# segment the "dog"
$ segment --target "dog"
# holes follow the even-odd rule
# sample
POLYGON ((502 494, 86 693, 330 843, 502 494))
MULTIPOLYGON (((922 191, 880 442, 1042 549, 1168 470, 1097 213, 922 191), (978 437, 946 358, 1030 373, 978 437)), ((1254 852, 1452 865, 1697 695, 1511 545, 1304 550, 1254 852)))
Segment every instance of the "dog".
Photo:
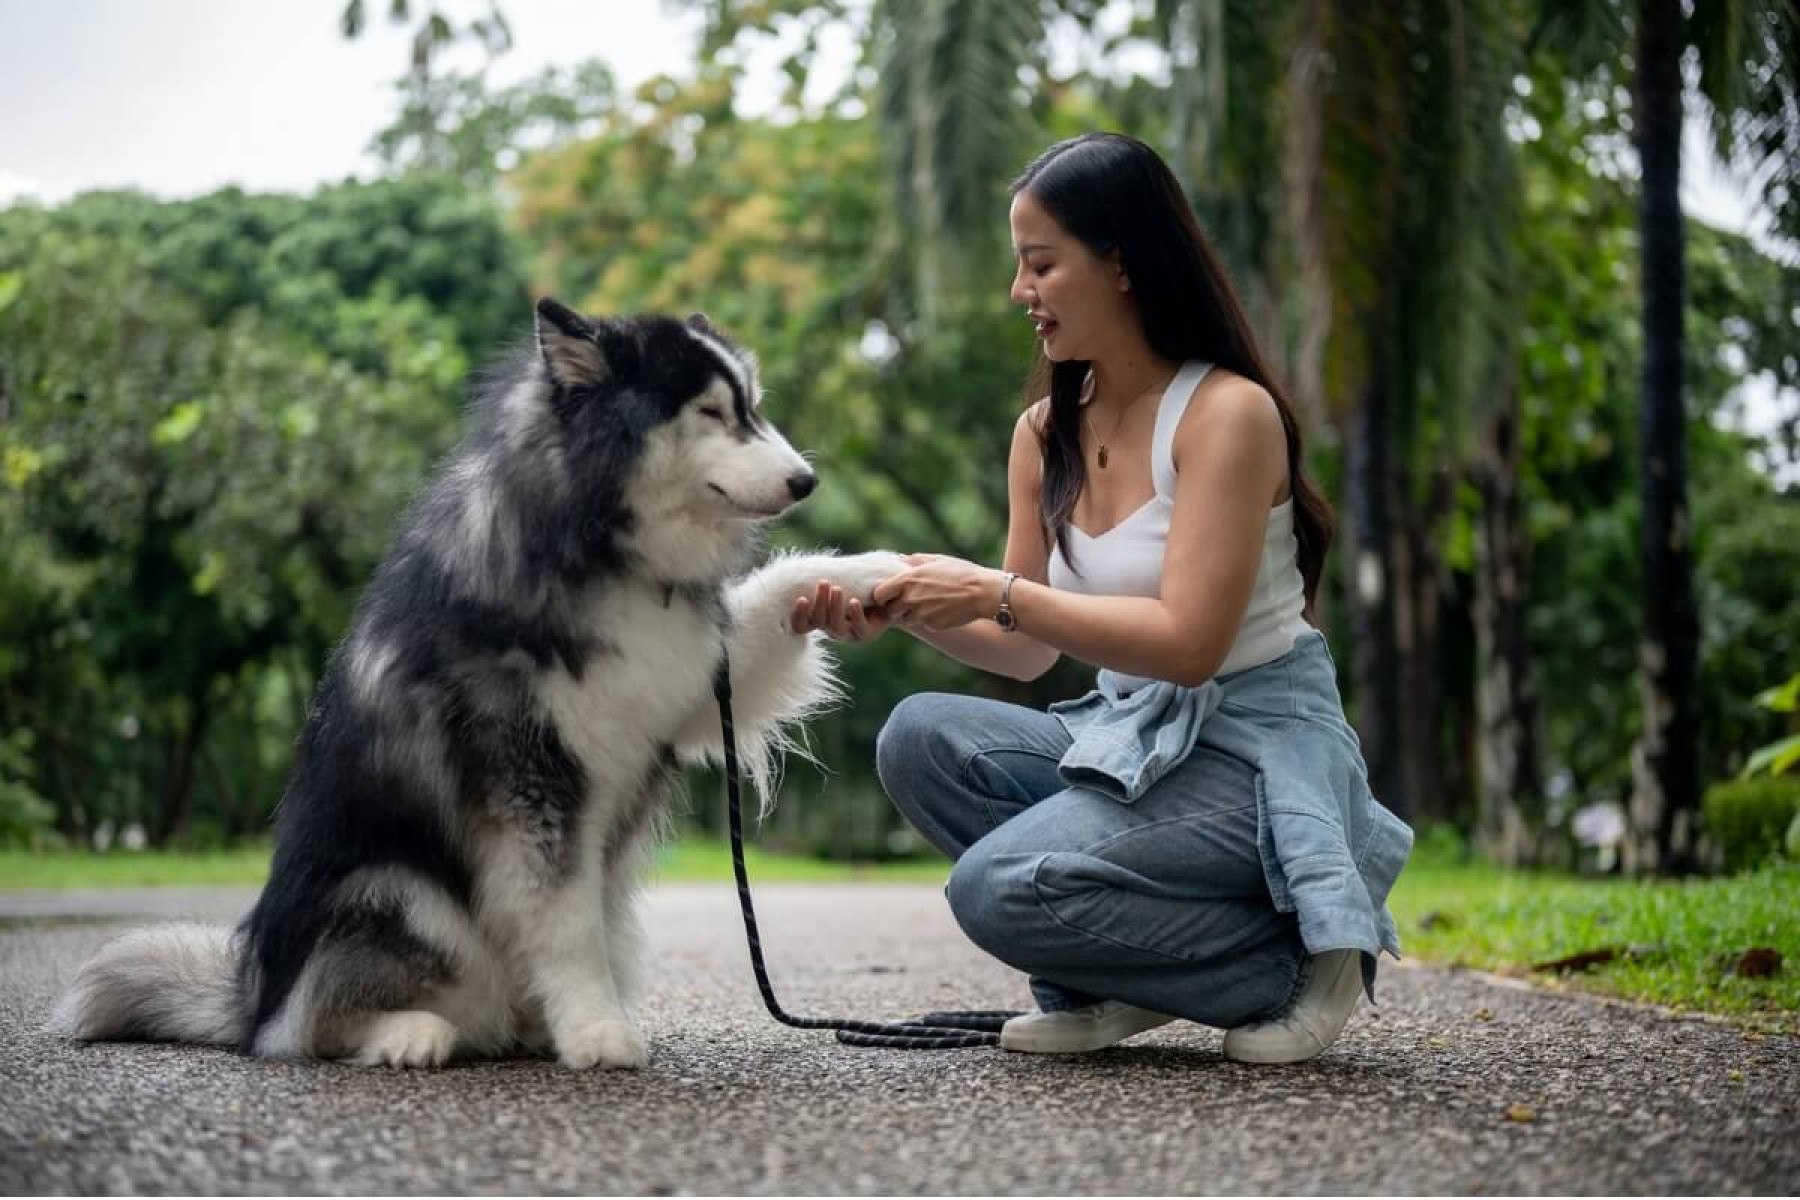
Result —
POLYGON ((816 473, 762 413, 754 357, 699 315, 590 318, 547 298, 536 304, 535 337, 476 390, 467 436, 415 499, 322 675, 277 812, 271 879, 238 929, 185 924, 148 927, 116 937, 80 970, 51 1026, 77 1040, 153 1039, 231 1045, 250 1055, 413 1068, 510 1053, 552 1053, 569 1068, 641 1068, 647 1044, 629 1013, 642 952, 635 902, 646 858, 666 825, 669 796, 681 765, 723 758, 714 679, 727 658, 742 756, 768 805, 776 766, 796 724, 839 697, 823 634, 795 634, 787 622, 794 600, 825 579, 867 602, 875 585, 906 567, 894 553, 778 555, 757 568, 761 528, 814 490, 816 473))

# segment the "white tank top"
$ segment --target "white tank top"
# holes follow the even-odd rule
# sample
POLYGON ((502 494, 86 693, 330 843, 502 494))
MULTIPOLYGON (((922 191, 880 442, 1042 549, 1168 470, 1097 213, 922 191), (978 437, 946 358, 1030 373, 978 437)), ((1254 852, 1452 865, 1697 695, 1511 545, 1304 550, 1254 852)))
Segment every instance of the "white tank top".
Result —
MULTIPOLYGON (((1152 444, 1152 470, 1155 493, 1144 505, 1101 534, 1088 535, 1070 523, 1068 539, 1081 573, 1076 575, 1059 546, 1052 546, 1046 579, 1053 588, 1090 595, 1159 596, 1176 484, 1173 445, 1176 430, 1195 389, 1212 364, 1189 361, 1176 373, 1159 401, 1152 444)), ((1313 629, 1303 618, 1304 584, 1297 562, 1298 547, 1293 528, 1292 498, 1269 510, 1260 565, 1249 604, 1232 645, 1217 674, 1222 675, 1266 663, 1288 653, 1297 638, 1313 629)), ((1121 692, 1129 692, 1154 680, 1112 671, 1121 692)))

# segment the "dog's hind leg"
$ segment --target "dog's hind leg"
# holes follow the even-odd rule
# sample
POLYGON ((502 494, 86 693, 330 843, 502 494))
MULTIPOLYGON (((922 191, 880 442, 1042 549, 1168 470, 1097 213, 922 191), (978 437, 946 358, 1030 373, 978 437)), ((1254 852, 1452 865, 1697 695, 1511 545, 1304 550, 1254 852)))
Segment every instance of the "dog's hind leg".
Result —
POLYGON ((378 1013, 371 1016, 349 1040, 356 1047, 349 1060, 362 1066, 437 1067, 448 1061, 456 1050, 458 1035, 456 1027, 435 1012, 424 1010, 409 1010, 378 1013))
POLYGON ((361 871, 337 891, 331 924, 290 1003, 304 1005, 308 1012, 295 1014, 313 1028, 317 1053, 364 1065, 435 1068, 455 1056, 493 1054, 508 1045, 512 1036, 512 1016, 502 972, 462 907, 434 885, 398 867, 361 871))

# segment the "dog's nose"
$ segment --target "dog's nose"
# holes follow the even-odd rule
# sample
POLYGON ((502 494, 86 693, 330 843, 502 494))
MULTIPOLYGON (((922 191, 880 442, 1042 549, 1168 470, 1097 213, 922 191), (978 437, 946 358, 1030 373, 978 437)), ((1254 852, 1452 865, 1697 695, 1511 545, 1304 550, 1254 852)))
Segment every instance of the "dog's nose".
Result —
POLYGON ((817 485, 817 475, 809 470, 791 475, 787 481, 790 493, 796 502, 804 499, 814 491, 817 485))

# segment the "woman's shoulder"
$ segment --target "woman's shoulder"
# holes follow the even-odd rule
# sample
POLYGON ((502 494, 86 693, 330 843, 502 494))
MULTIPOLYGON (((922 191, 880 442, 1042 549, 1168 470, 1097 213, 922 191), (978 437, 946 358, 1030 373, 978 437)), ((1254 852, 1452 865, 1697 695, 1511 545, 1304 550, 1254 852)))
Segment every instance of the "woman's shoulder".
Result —
POLYGON ((1279 405, 1269 391, 1256 381, 1222 368, 1214 368, 1198 383, 1175 429, 1171 457, 1177 473, 1195 463, 1203 474, 1225 471, 1235 476, 1253 462, 1258 476, 1268 474, 1277 493, 1285 490, 1287 469, 1287 433, 1279 405))
POLYGON ((1030 405, 1022 412, 1015 425, 1016 433, 1027 434, 1040 439, 1045 435, 1050 415, 1050 397, 1046 395, 1030 405))
POLYGON ((1278 404, 1266 387, 1227 368, 1214 366, 1196 383, 1181 417, 1178 436, 1193 436, 1197 430, 1202 437, 1241 439, 1260 441, 1272 435, 1285 446, 1286 434, 1278 404))
POLYGON ((1209 365, 1193 385, 1190 405, 1203 402, 1210 405, 1265 407, 1273 411, 1276 407, 1274 398, 1265 386, 1222 365, 1209 365))

